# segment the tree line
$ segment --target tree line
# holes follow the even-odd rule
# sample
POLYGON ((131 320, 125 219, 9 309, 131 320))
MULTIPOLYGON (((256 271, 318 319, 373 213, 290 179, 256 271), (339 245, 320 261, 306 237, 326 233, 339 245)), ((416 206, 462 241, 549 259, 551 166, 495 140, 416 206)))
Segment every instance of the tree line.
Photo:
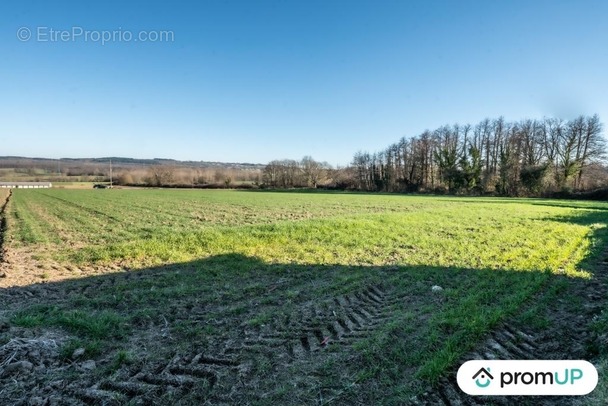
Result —
POLYGON ((287 159, 279 160, 274 160, 268 163, 264 169, 262 179, 264 187, 279 188, 287 188, 308 187, 315 188, 327 182, 329 172, 333 168, 326 162, 319 162, 308 156, 306 156, 299 161, 287 159))
POLYGON ((475 125, 445 125, 433 131, 428 130, 417 136, 403 138, 378 153, 356 152, 350 169, 356 189, 368 191, 411 192, 425 191, 430 192, 480 194, 489 193, 508 196, 535 195, 551 192, 588 190, 598 186, 593 174, 602 169, 606 156, 606 141, 603 136, 603 126, 598 116, 580 116, 574 119, 545 118, 541 120, 528 119, 515 122, 507 122, 502 117, 495 119, 485 119, 475 125))

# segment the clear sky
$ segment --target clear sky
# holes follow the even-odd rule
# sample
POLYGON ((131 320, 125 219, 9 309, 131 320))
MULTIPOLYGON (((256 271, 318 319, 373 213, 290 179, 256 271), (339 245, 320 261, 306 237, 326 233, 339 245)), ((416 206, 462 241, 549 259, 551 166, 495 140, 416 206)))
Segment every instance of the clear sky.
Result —
POLYGON ((283 158, 298 159, 305 155, 334 164, 347 164, 357 150, 377 151, 400 139, 445 124, 472 122, 502 115, 508 120, 598 113, 604 121, 608 116, 608 1, 375 1, 337 0, 261 1, 20 1, 0 2, 0 155, 51 157, 95 157, 110 156, 260 163, 283 158), (114 37, 103 44, 101 38, 109 32, 114 37), (163 40, 149 40, 164 35, 163 40))

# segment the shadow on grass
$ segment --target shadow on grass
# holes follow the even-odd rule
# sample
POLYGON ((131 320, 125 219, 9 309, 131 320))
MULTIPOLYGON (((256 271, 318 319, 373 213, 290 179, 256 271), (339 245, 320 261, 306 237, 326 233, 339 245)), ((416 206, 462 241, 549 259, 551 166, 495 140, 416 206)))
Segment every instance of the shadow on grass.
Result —
MULTIPOLYGON (((269 404, 311 404, 323 399, 339 399, 340 403, 364 402, 370 404, 405 402, 429 384, 436 382, 466 353, 492 329, 530 303, 535 294, 568 278, 539 271, 522 272, 421 266, 366 266, 269 264, 252 257, 230 254, 190 262, 67 281, 0 290, 0 303, 8 320, 0 330, 5 342, 17 334, 39 335, 46 330, 61 331, 69 337, 64 345, 64 363, 71 363, 70 352, 80 345, 87 349, 85 356, 94 359, 101 368, 77 378, 74 384, 85 386, 94 381, 138 381, 134 377, 169 371, 180 371, 178 363, 192 361, 198 353, 210 360, 207 373, 214 376, 212 384, 193 384, 183 393, 157 396, 154 401, 168 401, 177 396, 185 402, 224 401, 269 404), (117 365, 117 359, 132 360, 117 365)), ((107 384, 128 400, 143 396, 133 389, 107 384)), ((209 380, 202 372, 192 369, 181 372, 209 380)), ((156 385, 172 386, 170 381, 158 381, 156 385)))

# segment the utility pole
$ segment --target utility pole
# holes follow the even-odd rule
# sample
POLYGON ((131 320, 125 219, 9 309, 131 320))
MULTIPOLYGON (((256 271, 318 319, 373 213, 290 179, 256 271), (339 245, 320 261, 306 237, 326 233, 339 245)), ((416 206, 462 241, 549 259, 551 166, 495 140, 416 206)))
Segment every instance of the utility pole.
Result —
POLYGON ((110 185, 111 189, 113 185, 112 172, 112 162, 110 158, 110 185))

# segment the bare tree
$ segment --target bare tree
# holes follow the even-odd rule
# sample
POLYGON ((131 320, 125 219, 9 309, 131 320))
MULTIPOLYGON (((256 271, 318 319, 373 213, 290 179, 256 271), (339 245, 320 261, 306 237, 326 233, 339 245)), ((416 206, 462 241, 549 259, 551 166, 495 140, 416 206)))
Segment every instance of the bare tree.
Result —
POLYGON ((603 127, 598 115, 596 113, 594 116, 586 118, 582 139, 578 142, 577 154, 579 162, 579 172, 577 178, 577 187, 582 188, 582 181, 583 173, 589 164, 603 161, 606 157, 607 144, 605 138, 602 137, 602 131, 603 127))
POLYGON ((171 166, 163 165, 154 165, 149 168, 148 175, 148 183, 153 186, 165 186, 172 183, 174 179, 174 173, 175 169, 171 166))
POLYGON ((311 156, 305 156, 301 161, 301 166, 307 185, 310 187, 316 188, 325 175, 326 169, 328 165, 326 163, 322 163, 315 161, 311 156))
POLYGON ((278 187, 281 170, 281 166, 280 161, 274 160, 267 164, 263 171, 262 177, 265 184, 271 187, 278 187))
POLYGON ((570 121, 554 118, 546 118, 542 120, 524 120, 517 122, 507 122, 501 117, 495 120, 485 119, 473 127, 469 125, 443 126, 434 131, 426 131, 415 137, 403 138, 383 151, 375 153, 359 152, 354 156, 352 164, 353 183, 362 190, 412 191, 445 187, 452 191, 457 190, 495 192, 507 195, 518 195, 523 192, 536 195, 544 191, 553 191, 572 186, 579 190, 599 183, 591 178, 592 174, 604 174, 599 168, 606 164, 606 142, 602 133, 603 128, 598 115, 589 117, 581 116, 570 121), (588 176, 584 176, 588 167, 594 167, 588 176))

